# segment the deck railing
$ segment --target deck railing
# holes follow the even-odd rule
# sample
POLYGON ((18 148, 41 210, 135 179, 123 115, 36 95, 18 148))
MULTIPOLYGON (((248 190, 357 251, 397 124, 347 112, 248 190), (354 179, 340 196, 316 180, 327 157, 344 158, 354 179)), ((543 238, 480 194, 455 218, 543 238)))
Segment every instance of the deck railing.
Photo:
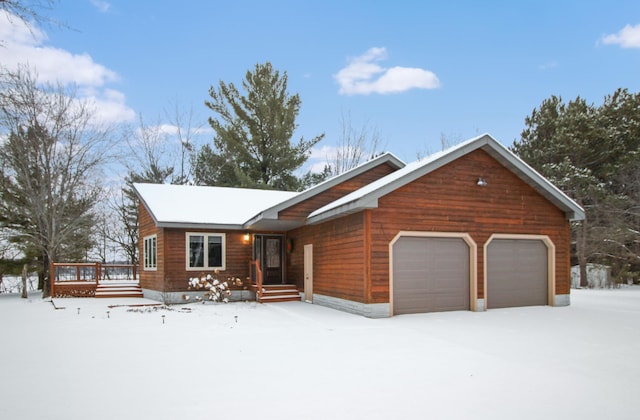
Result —
POLYGON ((249 263, 249 270, 251 278, 252 286, 256 287, 257 300, 260 301, 262 297, 263 289, 263 277, 262 272, 260 268, 259 260, 251 260, 249 263))
POLYGON ((138 282, 137 271, 137 266, 132 264, 110 264, 97 262, 95 263, 58 263, 52 262, 50 265, 50 279, 51 295, 55 296, 56 285, 73 284, 93 285, 91 287, 94 291, 98 284, 111 281, 116 282, 138 282))

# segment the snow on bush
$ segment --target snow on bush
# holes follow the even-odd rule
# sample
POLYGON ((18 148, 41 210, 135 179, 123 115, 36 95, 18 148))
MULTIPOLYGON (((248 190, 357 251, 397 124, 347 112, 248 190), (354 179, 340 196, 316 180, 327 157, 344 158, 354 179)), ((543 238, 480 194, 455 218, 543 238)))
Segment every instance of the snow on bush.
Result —
MULTIPOLYGON (((189 278, 188 285, 189 290, 203 291, 203 295, 194 297, 198 301, 210 300, 211 301, 228 303, 231 292, 229 285, 242 286, 243 283, 241 279, 237 278, 228 278, 227 281, 221 281, 210 274, 204 274, 199 277, 195 277, 189 278)), ((188 301, 190 298, 187 294, 182 297, 188 301)), ((216 271, 216 277, 219 272, 216 271)))

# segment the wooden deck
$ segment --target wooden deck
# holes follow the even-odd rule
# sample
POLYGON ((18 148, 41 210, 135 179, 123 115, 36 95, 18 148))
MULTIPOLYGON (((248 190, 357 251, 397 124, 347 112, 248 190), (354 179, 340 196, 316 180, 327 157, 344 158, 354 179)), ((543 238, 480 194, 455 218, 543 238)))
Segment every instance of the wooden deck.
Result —
POLYGON ((118 298, 130 297, 141 298, 143 294, 139 284, 135 265, 119 264, 87 263, 51 263, 50 268, 51 297, 75 297, 118 298))

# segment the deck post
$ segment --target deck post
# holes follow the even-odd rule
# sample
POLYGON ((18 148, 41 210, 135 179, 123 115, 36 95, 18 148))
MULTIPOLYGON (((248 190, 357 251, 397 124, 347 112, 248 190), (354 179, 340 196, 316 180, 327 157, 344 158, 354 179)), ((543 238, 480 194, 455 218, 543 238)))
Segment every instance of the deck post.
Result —
POLYGON ((95 265, 95 271, 96 287, 98 286, 101 275, 101 264, 100 262, 96 262, 95 265))
POLYGON ((258 260, 255 260, 256 273, 256 277, 258 290, 258 300, 261 302, 263 291, 262 285, 263 281, 262 277, 262 273, 258 263, 258 260))
POLYGON ((49 273, 50 283, 49 288, 50 286, 50 294, 52 298, 55 297, 55 264, 52 260, 52 262, 50 262, 49 273))

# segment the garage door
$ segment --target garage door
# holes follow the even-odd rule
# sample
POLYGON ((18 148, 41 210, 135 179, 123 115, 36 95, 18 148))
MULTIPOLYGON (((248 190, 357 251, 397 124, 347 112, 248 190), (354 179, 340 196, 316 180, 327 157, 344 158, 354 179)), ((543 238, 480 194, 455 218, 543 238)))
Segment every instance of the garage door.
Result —
POLYGON ((487 246, 487 308, 517 307, 521 306, 548 305, 548 265, 547 246, 540 240, 502 239, 495 239, 487 246))
POLYGON ((393 246, 393 314, 399 314, 433 312, 457 310, 469 310, 470 306, 469 289, 470 285, 469 270, 469 248, 465 241, 459 238, 409 237, 400 237, 393 246))

